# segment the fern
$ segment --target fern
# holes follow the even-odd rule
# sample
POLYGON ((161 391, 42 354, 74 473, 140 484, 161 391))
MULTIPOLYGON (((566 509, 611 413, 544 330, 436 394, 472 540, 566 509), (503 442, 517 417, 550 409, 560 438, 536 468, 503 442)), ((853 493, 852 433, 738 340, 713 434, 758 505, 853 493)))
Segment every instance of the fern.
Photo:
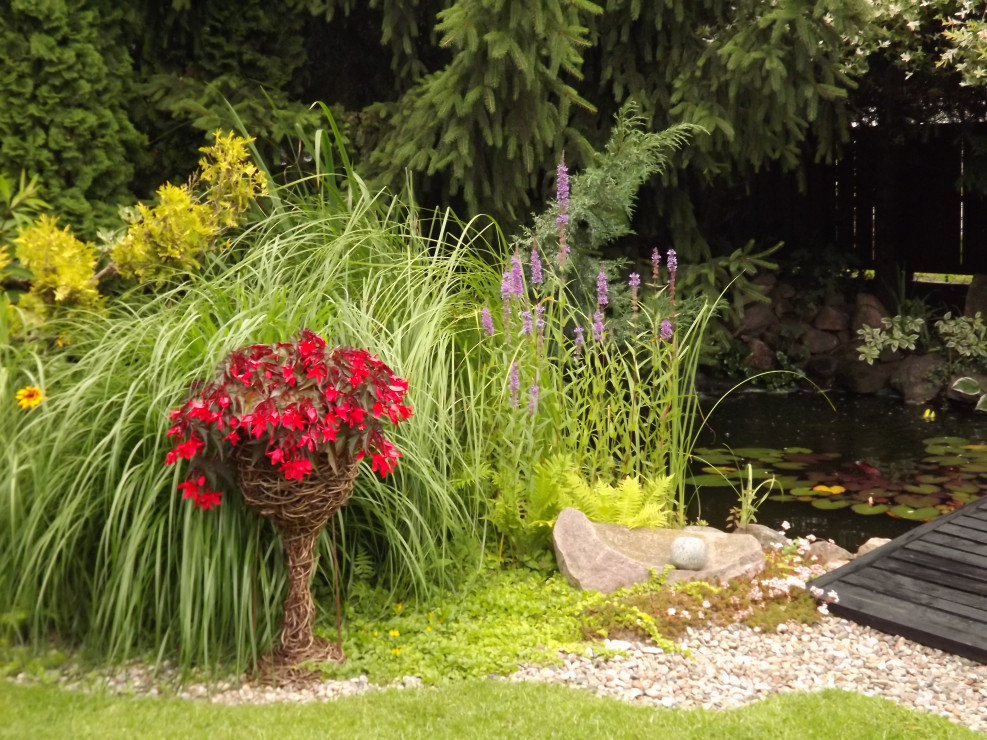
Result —
POLYGON ((591 486, 578 474, 572 456, 558 453, 536 464, 527 485, 505 475, 493 475, 493 481, 498 491, 497 497, 491 502, 488 519, 498 530, 514 555, 520 559, 528 559, 549 548, 552 528, 560 512, 567 507, 577 508, 592 521, 617 524, 633 528, 667 526, 670 519, 670 506, 674 493, 671 476, 664 476, 642 482, 638 477, 627 477, 615 484, 599 480, 591 486))

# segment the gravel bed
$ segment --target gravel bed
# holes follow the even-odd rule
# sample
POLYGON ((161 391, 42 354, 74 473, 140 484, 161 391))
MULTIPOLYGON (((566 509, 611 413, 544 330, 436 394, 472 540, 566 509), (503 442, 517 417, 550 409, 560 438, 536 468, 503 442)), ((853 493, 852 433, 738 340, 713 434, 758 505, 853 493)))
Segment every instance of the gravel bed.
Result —
MULTIPOLYGON (((680 708, 697 707, 720 709, 740 706, 779 693, 835 688, 888 698, 911 708, 938 714, 976 731, 987 732, 987 666, 832 616, 814 625, 782 624, 777 632, 763 633, 738 624, 726 628, 690 629, 682 644, 690 654, 666 653, 651 645, 610 640, 606 647, 623 653, 612 657, 563 654, 561 666, 522 665, 516 673, 497 679, 514 682, 529 681, 557 683, 638 704, 680 708)), ((420 680, 411 676, 383 687, 363 677, 341 681, 314 681, 297 685, 276 687, 231 682, 187 683, 176 690, 168 690, 168 671, 154 675, 145 667, 136 664, 109 676, 81 681, 64 675, 60 680, 68 688, 155 696, 164 695, 223 704, 324 701, 374 690, 420 688, 420 680)), ((15 680, 25 682, 34 680, 23 674, 15 680)))

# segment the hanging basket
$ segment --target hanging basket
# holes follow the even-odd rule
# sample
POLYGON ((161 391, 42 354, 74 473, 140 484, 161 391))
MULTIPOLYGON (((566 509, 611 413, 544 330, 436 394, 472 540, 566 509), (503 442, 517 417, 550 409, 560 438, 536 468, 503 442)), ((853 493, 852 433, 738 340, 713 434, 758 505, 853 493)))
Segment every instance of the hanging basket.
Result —
POLYGON ((288 588, 284 603, 284 616, 279 647, 275 649, 272 659, 275 666, 290 668, 307 661, 345 661, 340 642, 332 643, 314 636, 313 629, 315 607, 309 584, 316 565, 316 543, 319 533, 327 522, 350 497, 359 468, 356 462, 343 465, 337 473, 328 465, 319 466, 303 479, 286 480, 283 474, 263 459, 255 462, 247 454, 239 454, 236 460, 243 499, 248 508, 273 522, 282 540, 288 571, 288 588))

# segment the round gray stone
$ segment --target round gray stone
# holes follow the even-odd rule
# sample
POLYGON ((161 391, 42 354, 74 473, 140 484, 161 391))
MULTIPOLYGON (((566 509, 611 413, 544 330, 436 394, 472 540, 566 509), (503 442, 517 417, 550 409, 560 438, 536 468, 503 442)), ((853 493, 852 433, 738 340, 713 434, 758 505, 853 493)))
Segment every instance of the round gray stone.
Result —
POLYGON ((697 537, 678 537, 673 541, 671 546, 670 561, 675 568, 685 570, 702 570, 707 561, 708 554, 707 545, 704 540, 697 537))

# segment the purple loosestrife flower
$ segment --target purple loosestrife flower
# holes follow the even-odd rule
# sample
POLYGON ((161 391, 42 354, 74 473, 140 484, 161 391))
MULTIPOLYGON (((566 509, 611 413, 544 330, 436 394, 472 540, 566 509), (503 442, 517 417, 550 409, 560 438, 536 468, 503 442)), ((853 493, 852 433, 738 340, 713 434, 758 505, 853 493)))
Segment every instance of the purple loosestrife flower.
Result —
POLYGON ((520 257, 516 252, 512 257, 512 268, 510 272, 510 281, 509 288, 511 296, 518 297, 524 294, 523 270, 520 257))
POLYGON ((481 312, 481 321, 483 329, 485 335, 492 336, 495 332, 492 318, 490 310, 486 305, 484 305, 481 312))
POLYGON ((652 252, 651 258, 652 264, 652 271, 653 283, 656 287, 659 283, 659 269, 661 261, 661 256, 659 250, 655 247, 652 252))
POLYGON ((539 387, 537 382, 534 382, 529 389, 528 410, 529 415, 534 415, 537 408, 539 396, 539 387))
POLYGON ((628 284, 631 289, 632 297, 632 310, 636 313, 638 310, 638 290, 641 284, 641 278, 639 274, 635 272, 629 274, 628 284))
POLYGON ((524 336, 530 335, 532 331, 532 315, 530 311, 526 310, 521 312, 522 324, 521 335, 524 336))
POLYGON ((608 282, 604 270, 601 268, 597 278, 597 303, 598 307, 602 307, 608 305, 608 282))
POLYGON ((514 362, 511 366, 508 376, 508 385, 510 392, 512 406, 518 407, 519 403, 519 394, 520 384, 519 367, 517 362, 514 362))
POLYGON ((678 263, 676 253, 674 249, 668 249, 667 262, 670 278, 669 282, 670 298, 673 303, 675 299, 675 286, 678 263))
POLYGON ((556 197, 559 214, 556 219, 556 224, 559 236, 558 264, 560 269, 564 269, 566 258, 571 251, 566 241, 566 229, 569 222, 569 216, 568 212, 570 192, 569 177, 563 154, 562 160, 558 163, 557 174, 557 192, 556 197))
POLYGON ((585 342, 584 335, 584 329, 580 326, 576 326, 574 330, 575 337, 574 348, 574 352, 576 355, 580 355, 585 342))
POLYGON ((593 315, 592 335, 594 340, 598 341, 602 341, 604 337, 604 323, 602 311, 598 310, 593 315))
POLYGON ((536 247, 533 247, 531 253, 530 267, 531 271, 531 282, 535 285, 543 284, 543 273, 541 261, 536 247))
POLYGON ((565 226, 569 223, 568 211, 570 195, 570 187, 568 170, 563 156, 557 167, 557 191, 556 198, 559 210, 559 214, 556 220, 557 226, 565 226))
POLYGON ((668 319, 663 319, 660 325, 660 338, 665 341, 670 340, 673 335, 673 327, 672 322, 668 319))
POLYGON ((538 304, 535 308, 535 325, 538 331, 538 335, 542 337, 546 323, 544 316, 547 307, 543 304, 538 304))

